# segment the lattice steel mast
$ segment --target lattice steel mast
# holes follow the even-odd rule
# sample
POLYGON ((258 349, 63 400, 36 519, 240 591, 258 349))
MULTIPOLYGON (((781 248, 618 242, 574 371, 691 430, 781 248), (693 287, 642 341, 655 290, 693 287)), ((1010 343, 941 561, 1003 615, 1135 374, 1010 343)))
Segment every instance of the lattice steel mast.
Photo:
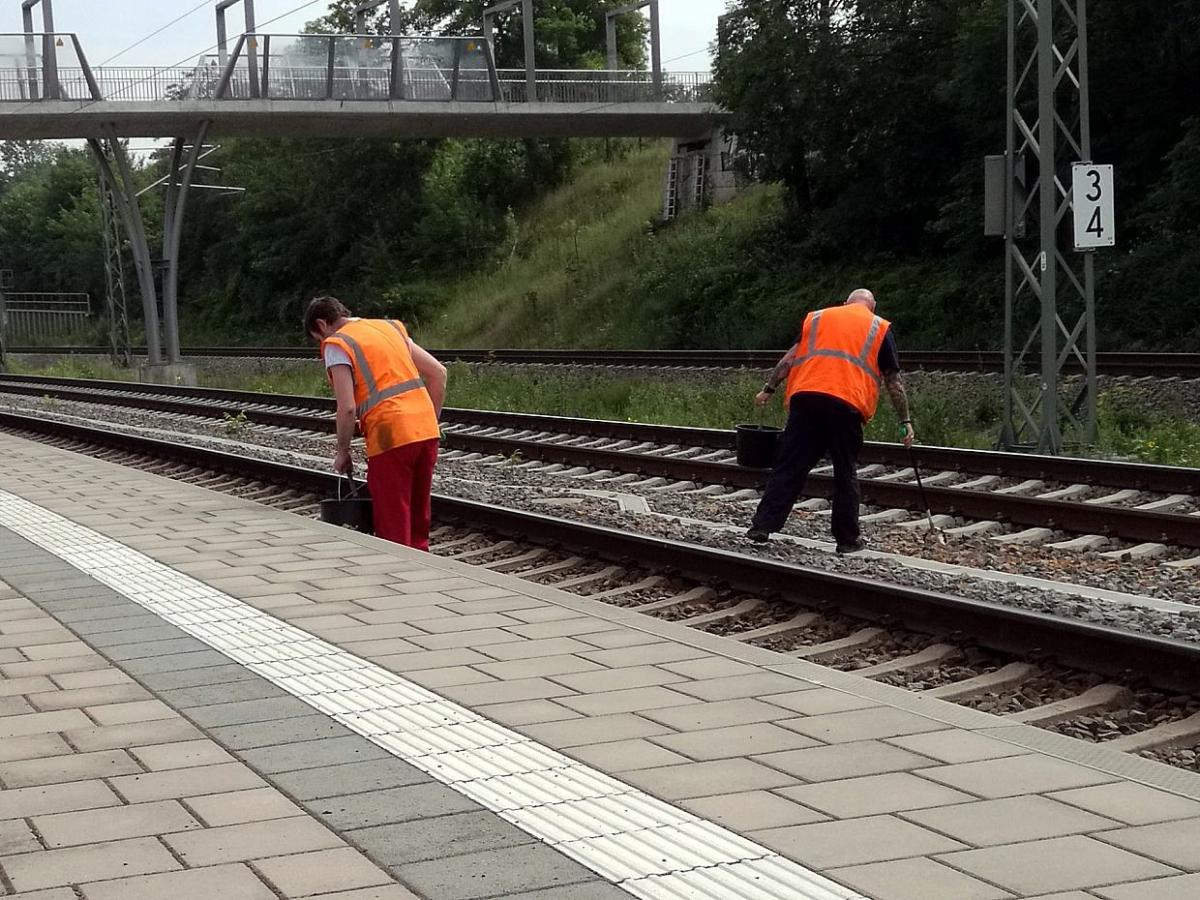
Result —
POLYGON ((99 185, 105 262, 106 300, 109 322, 110 354, 114 364, 128 369, 132 363, 132 351, 129 325, 122 236, 120 224, 114 208, 115 200, 102 178, 99 185))
POLYGON ((1005 410, 1001 442, 1007 449, 1031 449, 1058 454, 1064 446, 1064 424, 1074 442, 1093 443, 1097 435, 1096 350, 1093 254, 1071 252, 1071 163, 1091 161, 1090 111, 1088 89, 1087 0, 1009 0, 1007 152, 1005 166, 1006 304, 1005 313, 1005 410), (1084 372, 1080 388, 1073 398, 1059 393, 1066 385, 1064 370, 1074 360, 1084 372), (1025 369, 1034 368, 1041 376, 1031 385, 1025 369), (1039 357, 1036 368, 1026 364, 1039 357))

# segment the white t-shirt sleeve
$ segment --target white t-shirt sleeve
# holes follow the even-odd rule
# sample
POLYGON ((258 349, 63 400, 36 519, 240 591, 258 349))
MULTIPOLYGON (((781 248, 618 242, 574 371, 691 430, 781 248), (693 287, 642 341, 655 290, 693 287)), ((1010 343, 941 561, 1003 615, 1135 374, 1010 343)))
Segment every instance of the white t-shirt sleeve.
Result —
POLYGON ((352 366, 351 360, 348 354, 343 350, 335 345, 331 344, 326 346, 324 353, 324 362, 327 369, 331 369, 338 365, 352 366))

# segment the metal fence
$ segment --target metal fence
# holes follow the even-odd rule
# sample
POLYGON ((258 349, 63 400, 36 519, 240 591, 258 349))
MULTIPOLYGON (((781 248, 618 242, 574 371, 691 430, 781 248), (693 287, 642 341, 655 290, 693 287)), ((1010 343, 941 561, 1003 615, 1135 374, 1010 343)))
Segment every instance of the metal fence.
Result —
MULTIPOLYGON (((539 70, 536 74, 538 102, 559 103, 644 103, 648 102, 689 103, 710 102, 713 98, 711 74, 704 72, 663 72, 661 85, 656 85, 651 72, 639 70, 539 70)), ((512 103, 528 102, 528 89, 524 70, 505 69, 498 72, 504 101, 512 103)))
POLYGON ((5 293, 5 299, 7 332, 6 336, 8 344, 46 344, 65 343, 90 337, 95 324, 89 294, 39 293, 5 293))
POLYGON ((29 102, 45 99, 77 99, 97 96, 98 90, 88 79, 91 73, 76 35, 69 33, 0 33, 0 101, 18 101, 29 102), (64 85, 64 79, 71 82, 75 76, 68 74, 74 72, 83 80, 82 90, 77 84, 64 85))
POLYGON ((32 43, 23 35, 0 35, 0 102, 28 102, 44 98, 83 101, 90 99, 137 102, 226 99, 381 101, 396 100, 524 103, 532 99, 545 103, 701 103, 713 100, 711 75, 699 72, 666 72, 657 84, 650 72, 634 70, 541 70, 536 73, 536 97, 530 99, 525 70, 495 70, 488 45, 481 38, 443 38, 323 35, 242 35, 229 58, 203 57, 196 66, 165 68, 128 66, 90 69, 73 35, 36 35, 32 43))

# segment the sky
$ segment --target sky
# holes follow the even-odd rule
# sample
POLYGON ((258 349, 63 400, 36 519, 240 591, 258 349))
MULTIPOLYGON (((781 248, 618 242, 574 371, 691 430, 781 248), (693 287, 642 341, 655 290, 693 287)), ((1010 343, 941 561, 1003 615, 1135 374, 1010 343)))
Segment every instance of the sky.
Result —
MULTIPOLYGON (((53 0, 56 31, 77 33, 90 64, 173 66, 189 64, 215 44, 215 0, 53 0), (121 52, 181 16, 182 19, 128 52, 121 52)), ((664 67, 679 71, 704 70, 709 67, 708 45, 715 39, 717 16, 724 11, 726 0, 661 0, 664 67)), ((298 33, 305 22, 322 15, 329 6, 326 0, 255 0, 256 17, 262 32, 280 34, 298 33)), ((0 34, 22 31, 20 0, 0 0, 0 34)), ((235 35, 243 30, 240 5, 228 10, 229 32, 235 35)), ((40 28, 40 14, 35 9, 35 28, 40 28)))

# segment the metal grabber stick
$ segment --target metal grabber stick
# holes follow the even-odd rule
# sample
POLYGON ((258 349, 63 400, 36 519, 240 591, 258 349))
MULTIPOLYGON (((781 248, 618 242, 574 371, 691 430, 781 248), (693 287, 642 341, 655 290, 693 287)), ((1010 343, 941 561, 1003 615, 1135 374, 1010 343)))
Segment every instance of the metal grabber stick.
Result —
POLYGON ((937 542, 942 545, 946 545, 946 539, 940 528, 935 525, 932 515, 931 510, 923 484, 921 474, 914 447, 910 444, 908 448, 911 462, 916 478, 922 503, 926 512, 930 533, 936 536, 937 542))

